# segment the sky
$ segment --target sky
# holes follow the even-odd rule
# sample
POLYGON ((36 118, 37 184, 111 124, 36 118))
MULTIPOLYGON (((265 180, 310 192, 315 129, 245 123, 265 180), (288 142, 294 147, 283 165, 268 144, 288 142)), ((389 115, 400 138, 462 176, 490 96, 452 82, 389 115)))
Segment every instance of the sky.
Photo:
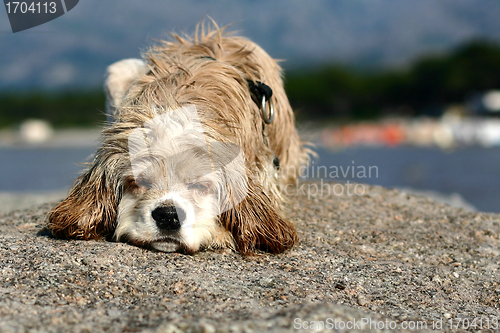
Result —
POLYGON ((106 66, 120 59, 140 56, 140 52, 159 39, 169 38, 169 32, 192 34, 198 22, 211 16, 220 26, 231 24, 230 28, 258 43, 274 57, 287 60, 283 63, 287 69, 331 63, 340 63, 353 66, 382 67, 404 66, 423 54, 444 52, 473 39, 485 39, 500 43, 500 1, 496 0, 243 0, 191 0, 179 1, 157 0, 81 0, 73 9, 57 19, 28 30, 13 33, 5 10, 0 8, 0 90, 31 89, 89 89, 101 86, 106 66))

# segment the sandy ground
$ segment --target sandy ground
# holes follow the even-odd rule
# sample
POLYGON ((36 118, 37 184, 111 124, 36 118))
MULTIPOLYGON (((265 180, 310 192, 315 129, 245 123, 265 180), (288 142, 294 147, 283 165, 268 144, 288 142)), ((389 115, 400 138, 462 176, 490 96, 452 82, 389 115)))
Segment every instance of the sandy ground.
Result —
POLYGON ((54 240, 44 229, 46 214, 53 204, 49 203, 0 215, 0 332, 105 332, 260 332, 265 331, 290 332, 299 327, 325 327, 325 331, 395 331, 401 328, 454 331, 461 329, 491 331, 499 325, 500 315, 500 215, 469 212, 395 190, 366 186, 357 188, 359 195, 349 195, 347 189, 341 197, 322 192, 314 194, 316 183, 306 183, 291 196, 290 215, 298 229, 301 242, 290 251, 279 255, 260 254, 247 258, 229 251, 207 251, 192 255, 158 253, 121 243, 54 240))
MULTIPOLYGON (((17 210, 30 208, 47 202, 56 202, 62 200, 67 195, 69 188, 67 189, 63 189, 50 191, 30 192, 0 192, 0 213, 5 213, 17 210)), ((400 190, 405 193, 426 197, 438 202, 442 203, 466 210, 471 212, 477 210, 473 206, 464 200, 460 195, 455 193, 450 195, 443 194, 432 191, 420 191, 408 188, 401 188, 400 190)))

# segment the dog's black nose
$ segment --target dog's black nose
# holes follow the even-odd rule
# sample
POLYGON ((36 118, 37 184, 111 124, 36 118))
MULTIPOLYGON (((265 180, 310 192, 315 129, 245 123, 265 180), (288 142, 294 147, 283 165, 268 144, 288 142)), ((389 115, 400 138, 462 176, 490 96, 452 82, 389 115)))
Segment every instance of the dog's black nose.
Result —
POLYGON ((186 214, 181 208, 173 206, 168 206, 164 207, 159 207, 153 210, 152 214, 152 218, 155 220, 157 225, 159 229, 169 231, 174 231, 180 229, 181 223, 185 218, 186 214))

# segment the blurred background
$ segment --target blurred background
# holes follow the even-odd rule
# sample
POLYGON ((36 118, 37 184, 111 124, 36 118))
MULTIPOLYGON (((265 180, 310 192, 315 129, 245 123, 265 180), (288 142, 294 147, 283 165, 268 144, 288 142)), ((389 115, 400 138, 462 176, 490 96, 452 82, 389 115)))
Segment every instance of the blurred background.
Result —
POLYGON ((43 25, 13 34, 5 11, 0 9, 0 203, 4 210, 62 197, 98 145, 99 130, 104 123, 104 95, 101 87, 106 66, 122 58, 135 57, 157 39, 168 38, 170 32, 193 33, 197 23, 210 16, 221 26, 232 24, 231 29, 257 42, 275 58, 285 59, 287 93, 296 112, 301 135, 316 144, 319 158, 311 163, 310 170, 329 170, 322 174, 307 171, 305 176, 340 182, 352 181, 401 188, 472 210, 500 212, 500 22, 500 2, 496 0, 312 0, 261 0, 195 0, 177 1, 155 0, 84 0, 65 15, 43 25), (378 172, 367 175, 357 171, 374 166, 378 172))

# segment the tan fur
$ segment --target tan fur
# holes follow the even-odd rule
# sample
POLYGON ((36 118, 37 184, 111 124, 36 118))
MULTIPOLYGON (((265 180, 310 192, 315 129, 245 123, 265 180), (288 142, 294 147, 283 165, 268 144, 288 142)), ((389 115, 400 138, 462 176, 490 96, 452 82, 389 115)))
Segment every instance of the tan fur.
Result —
MULTIPOLYGON (((76 181, 67 198, 50 213, 49 228, 55 235, 66 238, 93 239, 112 235, 116 226, 116 211, 123 192, 127 190, 125 180, 130 174, 127 140, 132 130, 163 112, 190 104, 195 104, 204 130, 213 141, 236 143, 244 152, 247 181, 249 188, 247 197, 234 208, 219 216, 219 224, 232 234, 237 250, 247 255, 259 249, 275 253, 287 250, 296 243, 297 237, 293 224, 284 218, 280 188, 295 181, 296 172, 282 172, 278 178, 270 171, 275 154, 279 159, 282 171, 296 170, 307 160, 307 151, 299 139, 294 122, 294 116, 283 87, 281 67, 270 56, 257 45, 243 37, 232 37, 216 27, 208 31, 202 28, 193 38, 174 36, 175 40, 154 46, 142 56, 150 73, 141 73, 131 83, 121 103, 113 101, 114 120, 103 133, 103 142, 90 168, 76 181), (264 127, 265 140, 263 136, 263 123, 258 105, 251 98, 247 80, 263 82, 272 88, 275 118, 273 123, 264 127)), ((228 243, 226 235, 217 235, 213 243, 228 243)), ((113 94, 112 84, 109 93, 113 94)))

